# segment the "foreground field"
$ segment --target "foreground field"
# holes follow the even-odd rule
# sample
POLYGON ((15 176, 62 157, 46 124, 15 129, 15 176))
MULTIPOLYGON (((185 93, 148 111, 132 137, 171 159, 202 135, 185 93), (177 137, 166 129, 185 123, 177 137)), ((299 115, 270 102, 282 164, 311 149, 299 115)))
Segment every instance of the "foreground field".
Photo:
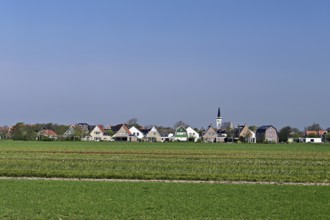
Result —
POLYGON ((0 180, 0 219, 328 219, 330 215, 330 191, 328 186, 284 186, 262 185, 225 185, 203 184, 151 183, 127 183, 60 181, 48 181, 0 180))
POLYGON ((330 145, 314 145, 310 144, 290 145, 247 145, 179 143, 123 143, 67 142, 26 142, 0 141, 0 176, 19 176, 50 177, 101 178, 136 179, 200 180, 262 181, 287 182, 317 182, 330 183, 330 145))

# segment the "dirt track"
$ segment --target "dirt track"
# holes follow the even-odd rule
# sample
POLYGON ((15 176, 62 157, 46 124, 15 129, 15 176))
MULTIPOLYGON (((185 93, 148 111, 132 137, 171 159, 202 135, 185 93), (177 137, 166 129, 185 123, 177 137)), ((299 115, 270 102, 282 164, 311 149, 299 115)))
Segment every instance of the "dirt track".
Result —
POLYGON ((173 183, 206 184, 236 184, 259 185, 293 185, 314 186, 330 186, 330 182, 324 183, 320 183, 298 182, 263 182, 241 181, 209 181, 187 180, 153 180, 131 179, 99 179, 77 178, 52 178, 32 177, 0 177, 0 180, 29 180, 34 181, 32 180, 54 181, 75 181, 98 182, 141 182, 164 183, 173 183))

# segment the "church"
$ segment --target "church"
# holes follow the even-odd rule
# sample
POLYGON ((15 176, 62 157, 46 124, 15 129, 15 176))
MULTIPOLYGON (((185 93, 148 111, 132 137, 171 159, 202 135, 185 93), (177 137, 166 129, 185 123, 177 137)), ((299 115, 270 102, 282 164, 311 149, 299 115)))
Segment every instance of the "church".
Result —
POLYGON ((232 122, 225 122, 221 121, 223 120, 221 113, 220 106, 218 109, 216 120, 216 128, 213 128, 212 124, 208 127, 207 131, 204 133, 203 138, 204 142, 212 142, 210 143, 219 142, 225 142, 225 140, 228 140, 228 137, 233 137, 232 132, 233 134, 234 128, 234 126, 232 122))

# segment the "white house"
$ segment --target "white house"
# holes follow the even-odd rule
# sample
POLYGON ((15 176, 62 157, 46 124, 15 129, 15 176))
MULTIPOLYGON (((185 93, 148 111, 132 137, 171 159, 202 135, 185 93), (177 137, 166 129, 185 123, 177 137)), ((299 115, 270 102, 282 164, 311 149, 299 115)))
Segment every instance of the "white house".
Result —
POLYGON ((194 138, 195 143, 200 137, 199 133, 195 131, 195 130, 190 127, 189 126, 186 130, 188 135, 188 138, 194 138))
POLYGON ((307 137, 306 139, 305 137, 305 143, 322 143, 322 138, 311 138, 307 137))
POLYGON ((111 140, 111 136, 107 135, 105 131, 103 126, 102 125, 99 125, 95 126, 93 130, 92 130, 90 134, 91 138, 89 138, 89 140, 98 141, 109 141, 111 140))
POLYGON ((132 133, 131 134, 135 136, 140 140, 144 138, 144 136, 143 132, 142 132, 134 126, 132 127, 128 130, 132 133))
POLYGON ((155 126, 153 126, 151 130, 148 133, 146 137, 148 141, 153 142, 160 141, 162 138, 159 132, 155 126))

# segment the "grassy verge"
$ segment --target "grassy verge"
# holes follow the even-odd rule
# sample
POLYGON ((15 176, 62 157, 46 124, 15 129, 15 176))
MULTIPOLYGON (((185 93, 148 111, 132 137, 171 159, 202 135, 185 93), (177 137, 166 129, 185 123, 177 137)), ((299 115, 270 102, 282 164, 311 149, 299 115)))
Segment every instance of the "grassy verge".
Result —
POLYGON ((330 215, 330 188, 315 186, 282 186, 260 185, 222 185, 200 184, 152 183, 125 183, 91 182, 45 181, 0 180, 0 219, 327 219, 330 215))

